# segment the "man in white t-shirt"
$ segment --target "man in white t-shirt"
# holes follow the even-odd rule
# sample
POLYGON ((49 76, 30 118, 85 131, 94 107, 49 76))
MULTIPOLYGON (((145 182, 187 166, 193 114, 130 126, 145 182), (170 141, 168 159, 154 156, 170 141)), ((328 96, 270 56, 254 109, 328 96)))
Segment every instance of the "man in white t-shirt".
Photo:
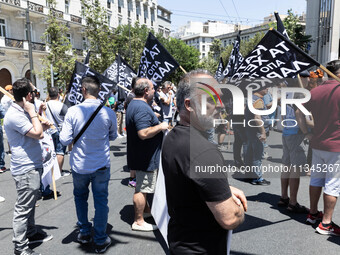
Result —
POLYGON ((163 122, 168 122, 166 123, 171 124, 172 118, 172 100, 173 102, 172 91, 170 90, 171 86, 171 82, 170 81, 166 81, 165 83, 164 81, 163 87, 159 93, 160 102, 160 106, 162 110, 163 116, 163 122))
POLYGON ((61 115, 62 110, 64 105, 59 100, 60 95, 59 94, 58 88, 54 87, 48 88, 48 92, 50 100, 46 103, 46 115, 48 119, 48 120, 52 122, 56 128, 57 129, 51 130, 51 135, 54 143, 55 151, 57 155, 58 165, 59 163, 59 168, 63 176, 68 175, 70 174, 67 172, 62 172, 62 169, 64 161, 64 157, 66 149, 66 146, 63 146, 59 140, 59 132, 61 131, 61 127, 63 123, 65 114, 61 115))

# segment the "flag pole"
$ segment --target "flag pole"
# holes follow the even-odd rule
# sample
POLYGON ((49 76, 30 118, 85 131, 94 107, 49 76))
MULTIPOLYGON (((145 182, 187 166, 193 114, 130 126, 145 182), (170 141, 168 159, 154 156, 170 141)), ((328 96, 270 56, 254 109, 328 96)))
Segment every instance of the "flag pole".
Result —
POLYGON ((340 82, 340 78, 335 75, 331 72, 325 67, 322 65, 318 66, 329 75, 327 76, 329 76, 338 81, 339 82, 340 82))
POLYGON ((181 66, 179 66, 182 71, 186 74, 187 73, 185 69, 181 66))
POLYGON ((54 172, 54 168, 53 166, 51 170, 52 178, 52 184, 54 196, 54 199, 57 200, 57 194, 56 185, 54 172))
POLYGON ((297 77, 299 84, 300 87, 303 88, 305 87, 303 86, 300 74, 298 74, 297 77))
POLYGON ((132 91, 128 89, 127 88, 121 85, 117 84, 117 86, 123 89, 124 89, 130 93, 132 91))

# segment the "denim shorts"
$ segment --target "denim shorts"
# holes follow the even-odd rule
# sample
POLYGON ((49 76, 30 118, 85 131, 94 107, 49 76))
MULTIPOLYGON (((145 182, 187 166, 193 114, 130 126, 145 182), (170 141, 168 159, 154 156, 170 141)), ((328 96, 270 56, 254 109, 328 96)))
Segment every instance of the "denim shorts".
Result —
POLYGON ((66 150, 66 146, 63 146, 60 141, 59 138, 59 133, 58 131, 54 133, 53 132, 52 137, 53 141, 56 154, 59 155, 65 155, 66 150))

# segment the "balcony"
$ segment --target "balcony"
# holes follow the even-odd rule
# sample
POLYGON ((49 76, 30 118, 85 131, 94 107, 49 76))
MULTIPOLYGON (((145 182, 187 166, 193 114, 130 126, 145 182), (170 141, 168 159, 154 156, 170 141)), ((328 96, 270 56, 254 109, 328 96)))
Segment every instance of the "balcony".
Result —
POLYGON ((32 50, 42 51, 46 51, 46 45, 42 43, 40 43, 32 42, 32 50))
POLYGON ((5 38, 5 46, 10 47, 16 48, 20 48, 23 49, 24 40, 21 40, 9 38, 5 38))
POLYGON ((28 7, 30 11, 36 11, 34 12, 44 13, 44 8, 43 6, 32 2, 28 2, 28 7))
POLYGON ((59 11, 55 9, 51 9, 52 13, 53 16, 57 18, 63 19, 63 12, 59 11))
POLYGON ((71 14, 70 17, 71 17, 71 21, 77 23, 82 24, 82 18, 71 14))
POLYGON ((7 3, 13 5, 21 7, 19 6, 21 6, 20 1, 21 0, 1 0, 1 2, 7 3))

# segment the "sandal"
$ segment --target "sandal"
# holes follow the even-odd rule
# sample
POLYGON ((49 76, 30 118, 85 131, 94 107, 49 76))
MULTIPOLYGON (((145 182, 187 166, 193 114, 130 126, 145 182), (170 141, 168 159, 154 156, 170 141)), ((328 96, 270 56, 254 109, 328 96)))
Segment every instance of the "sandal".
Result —
POLYGON ((287 207, 289 204, 289 197, 284 199, 285 198, 280 197, 280 199, 278 203, 277 202, 278 207, 287 207))
POLYGON ((302 206, 298 203, 295 204, 297 205, 294 205, 288 204, 287 210, 292 213, 304 214, 308 214, 310 211, 309 209, 304 206, 302 206))

